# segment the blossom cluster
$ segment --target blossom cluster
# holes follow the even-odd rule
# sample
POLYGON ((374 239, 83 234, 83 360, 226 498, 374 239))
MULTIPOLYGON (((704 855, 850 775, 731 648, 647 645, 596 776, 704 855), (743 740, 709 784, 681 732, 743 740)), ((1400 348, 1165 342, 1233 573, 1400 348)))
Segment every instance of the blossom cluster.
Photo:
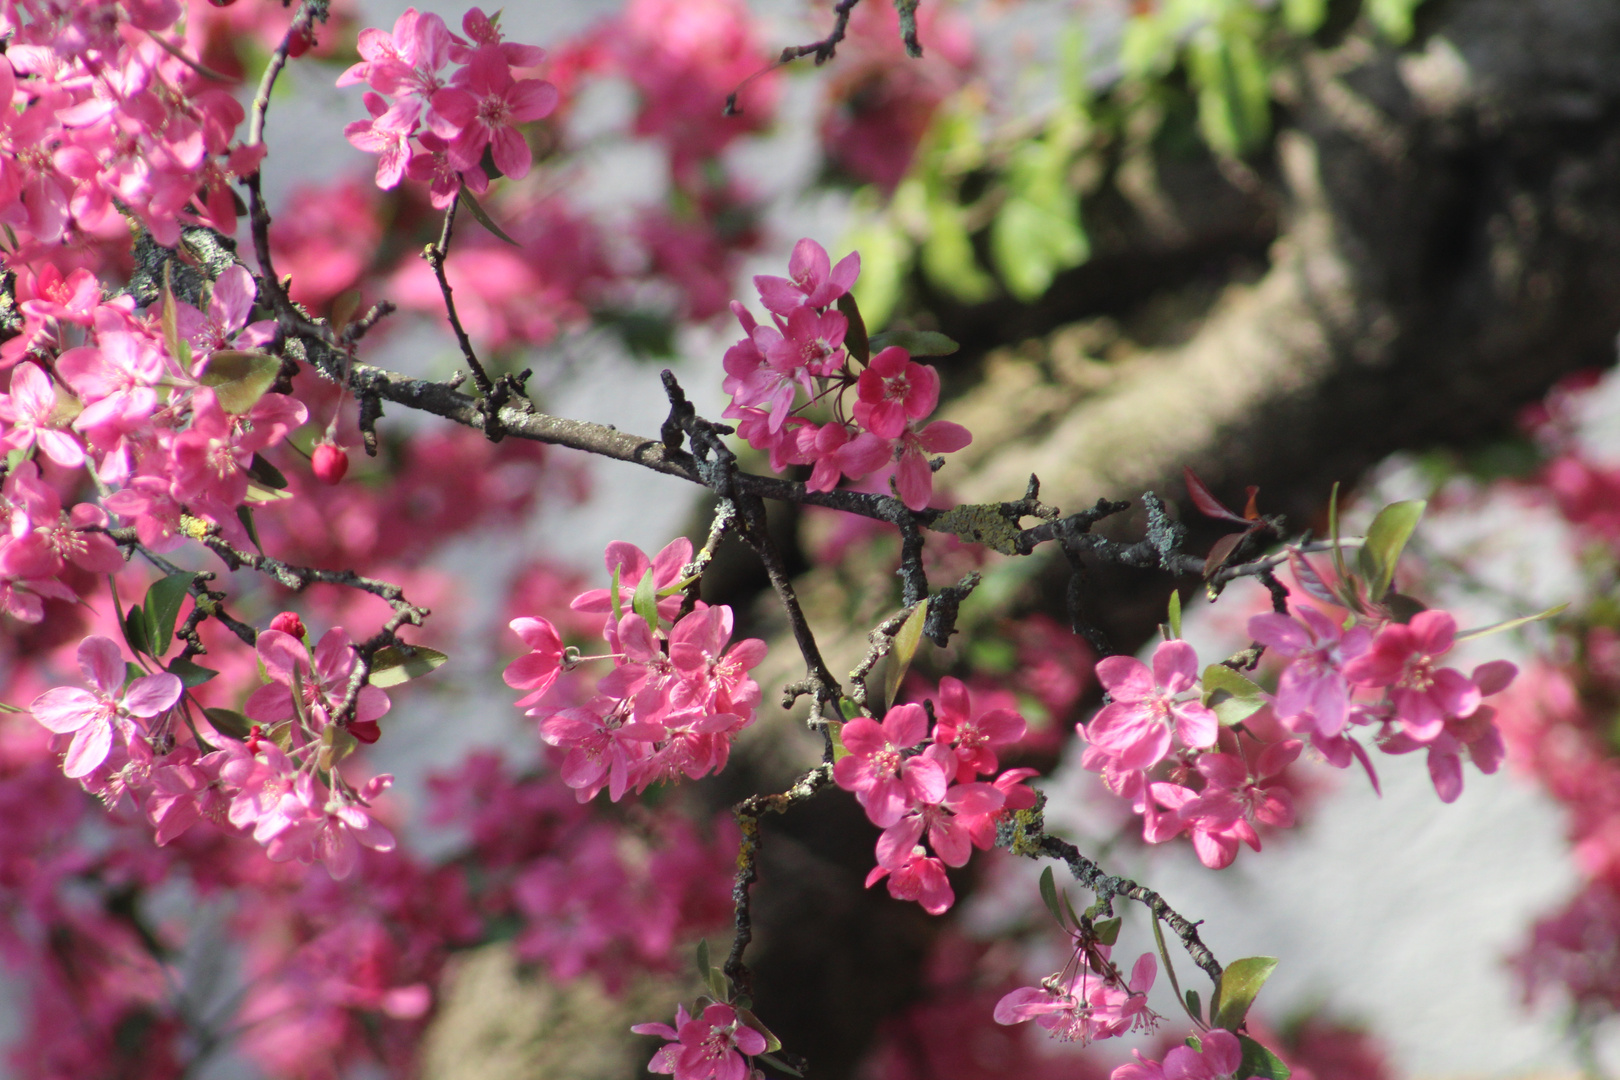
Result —
POLYGON ((859 253, 852 253, 833 265, 824 247, 807 237, 794 246, 787 278, 759 275, 754 280, 770 320, 762 324, 737 300, 731 306, 746 335, 726 352, 724 389, 733 399, 721 415, 739 421, 738 432, 753 448, 770 452, 771 467, 778 472, 794 464, 814 467, 806 486, 813 491, 832 491, 844 477, 858 481, 893 463, 897 494, 910 509, 924 510, 932 497, 934 463, 929 456, 963 449, 972 439, 966 428, 946 420, 923 424, 939 403, 939 375, 933 367, 915 362, 905 348, 890 346, 869 357, 852 355, 845 343, 851 320, 835 306, 853 287, 860 270, 859 253), (822 425, 811 421, 802 411, 824 400, 829 400, 834 419, 822 425))
POLYGON ((1484 698, 1507 688, 1517 671, 1509 661, 1488 661, 1467 674, 1439 663, 1458 635, 1454 616, 1442 610, 1423 610, 1404 623, 1374 616, 1331 617, 1312 605, 1295 603, 1291 613, 1256 614, 1247 624, 1252 639, 1286 661, 1274 693, 1237 679, 1253 691, 1253 707, 1224 721, 1208 704, 1226 683, 1201 676, 1195 651, 1185 640, 1166 640, 1155 649, 1151 667, 1131 657, 1109 657, 1097 663, 1098 678, 1112 700, 1076 731, 1089 741, 1081 761, 1142 816, 1144 839, 1155 844, 1186 833, 1203 863, 1215 869, 1231 864, 1241 842, 1260 850, 1258 826, 1291 827, 1296 811, 1282 774, 1309 743, 1329 763, 1342 769, 1359 760, 1377 785, 1371 759, 1355 733, 1365 729, 1374 747, 1392 755, 1425 750, 1433 783, 1442 801, 1455 801, 1462 789, 1462 759, 1465 754, 1485 773, 1495 772, 1504 757, 1503 740, 1484 698))
POLYGON ((269 681, 250 696, 244 708, 251 724, 244 741, 216 728, 227 720, 217 712, 195 716, 180 677, 165 671, 132 677, 118 643, 96 634, 80 643, 77 659, 90 688, 58 687, 36 697, 28 711, 65 746, 64 773, 111 805, 129 797, 156 828, 156 843, 166 845, 202 820, 250 832, 272 861, 320 862, 337 879, 352 873, 360 845, 383 852, 394 849, 393 834, 371 816, 371 804, 393 781, 385 774, 356 787, 343 778, 339 763, 361 742, 375 742, 381 733, 376 721, 391 708, 388 696, 374 686, 362 686, 351 717, 339 717, 356 661, 347 632, 333 627, 311 651, 297 616, 286 614, 257 636, 256 657, 269 681))
POLYGON ((877 864, 865 880, 868 888, 887 877, 890 896, 918 903, 932 915, 949 910, 955 899, 945 868, 965 866, 975 846, 985 851, 994 845, 996 822, 1004 810, 1028 809, 1037 798, 1024 781, 1037 774, 1032 768, 1006 769, 989 782, 977 779, 997 772, 997 750, 1017 742, 1025 734, 1025 719, 1008 709, 990 709, 975 713, 965 685, 949 676, 941 680, 932 731, 924 706, 910 702, 891 707, 881 722, 863 716, 845 722, 840 735, 847 754, 834 763, 834 778, 839 787, 853 792, 872 823, 883 830, 876 846, 877 864))
POLYGON ((659 781, 701 777, 725 767, 733 738, 753 723, 761 689, 747 673, 765 657, 765 643, 754 638, 732 644, 733 614, 730 608, 685 597, 693 548, 685 538, 673 541, 652 558, 629 543, 614 542, 604 552, 612 586, 584 591, 572 600, 573 611, 605 617, 602 630, 613 669, 596 684, 598 693, 583 705, 554 710, 539 704, 564 669, 579 662, 549 619, 523 616, 510 624, 530 650, 505 669, 507 685, 529 692, 516 703, 539 720, 543 741, 565 752, 561 774, 583 803, 606 788, 612 801, 659 781))
POLYGON ((179 0, 124 4, 115 12, 94 4, 28 5, 30 18, 18 19, 9 5, 0 18, 0 32, 7 40, 0 70, 0 219, 16 231, 26 252, 55 246, 72 235, 121 240, 127 231, 124 214, 132 214, 164 245, 173 246, 183 224, 203 222, 233 233, 237 212, 230 181, 256 171, 265 149, 231 143, 246 113, 230 93, 179 56, 180 48, 170 43, 184 10, 179 0))
POLYGON ((38 482, 37 456, 63 469, 88 468, 103 487, 115 489, 102 500, 106 509, 134 527, 141 542, 156 552, 170 551, 183 543, 182 517, 189 514, 246 546, 247 537, 236 511, 248 501, 255 455, 281 442, 308 419, 306 406, 285 394, 266 392, 280 363, 255 349, 273 337, 273 322, 249 322, 257 290, 251 275, 240 266, 229 267, 215 280, 203 309, 166 296, 167 318, 151 308, 139 311, 130 295, 105 300, 95 276, 83 268, 64 276, 48 262, 19 281, 24 331, 0 349, 13 365, 9 393, 0 394, 0 446, 24 453, 25 460, 11 472, 3 495, 12 526, 0 552, 0 590, 6 611, 25 622, 41 618, 40 597, 63 596, 57 577, 68 563, 100 574, 118 569, 122 558, 105 534, 109 516, 89 503, 64 513, 55 490, 38 482))
POLYGON ((648 1067, 649 1072, 674 1076, 675 1080, 750 1080, 765 1074, 751 1068, 747 1058, 764 1053, 768 1045, 765 1035, 745 1023, 731 1004, 715 1003, 708 1006, 696 1017, 690 1016, 683 1006, 678 1006, 675 1026, 655 1022, 635 1025, 631 1030, 638 1034, 658 1036, 670 1041, 654 1055, 648 1067))
POLYGON ((358 44, 361 59, 338 79, 337 86, 368 84, 364 100, 371 119, 350 123, 344 133, 354 147, 379 156, 375 184, 384 190, 396 187, 404 176, 430 184, 433 206, 446 208, 464 186, 476 195, 487 191, 488 177, 480 165, 486 149, 499 173, 518 179, 527 175, 534 156, 518 125, 545 118, 558 106, 556 86, 540 79, 514 79, 513 69, 533 68, 545 58, 541 48, 503 41, 498 12, 492 19, 475 6, 463 17, 464 38, 451 32, 441 16, 409 8, 396 20, 392 33, 373 28, 361 32, 358 44))
POLYGON ((1148 1007, 1148 995, 1157 975, 1157 961, 1152 954, 1142 954, 1133 966, 1128 982, 1110 960, 1111 947, 1099 942, 1091 942, 1077 952, 1065 971, 1046 978, 1038 987, 1022 987, 1007 993, 996 1005, 993 1016, 998 1024, 1015 1024, 1032 1020, 1056 1039, 1086 1044, 1092 1041, 1116 1037, 1133 1030, 1153 1030, 1161 1018, 1148 1007))

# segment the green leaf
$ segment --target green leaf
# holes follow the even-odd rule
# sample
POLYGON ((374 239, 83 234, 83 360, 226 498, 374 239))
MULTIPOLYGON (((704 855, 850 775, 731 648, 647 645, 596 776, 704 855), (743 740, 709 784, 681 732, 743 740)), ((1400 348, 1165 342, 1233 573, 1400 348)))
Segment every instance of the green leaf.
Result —
MULTIPOLYGON (((848 245, 862 252, 861 273, 852 290, 868 326, 885 324, 898 304, 915 252, 914 244, 891 224, 874 224, 856 230, 847 237, 848 245)), ((857 204, 867 201, 858 194, 857 204)))
POLYGON ((190 573, 177 573, 165 577, 154 583, 149 589, 146 596, 146 608, 152 655, 159 658, 168 650, 180 609, 194 580, 194 575, 190 573))
POLYGON ((1259 699, 1233 697, 1223 697, 1209 706, 1222 726, 1232 727, 1243 722, 1266 706, 1266 701, 1259 699))
POLYGON ((1178 590, 1173 590, 1168 605, 1168 623, 1172 638, 1179 639, 1182 635, 1182 603, 1178 590))
POLYGON ((1167 948, 1158 917, 1153 916, 1151 921, 1155 942, 1159 956, 1177 1000, 1185 1004, 1183 995, 1167 948))
POLYGON ((1369 599, 1375 603, 1381 601, 1393 581, 1395 568, 1401 554, 1422 516, 1426 505, 1422 499, 1393 503, 1380 510, 1369 527, 1358 557, 1360 571, 1367 585, 1369 599))
POLYGON ((1185 993, 1185 1005, 1187 1010, 1196 1021, 1202 1016, 1201 1002, 1200 997, 1196 990, 1188 989, 1185 993))
POLYGON ((1111 918, 1095 922, 1093 928, 1100 943, 1111 947, 1116 944, 1122 923, 1121 917, 1117 916, 1111 918))
POLYGON ((160 322, 161 331, 166 350, 171 357, 178 357, 180 341, 177 329, 177 306, 172 292, 171 277, 172 262, 165 261, 163 269, 164 283, 162 295, 160 322))
POLYGON ((727 1002, 730 997, 730 989, 726 978, 722 971, 712 966, 708 970, 705 977, 706 984, 711 996, 718 1002, 727 1002))
POLYGON ((613 616, 616 623, 623 618, 621 594, 621 569, 620 565, 615 565, 612 574, 610 586, 610 598, 613 616))
POLYGON ((1068 926, 1058 899, 1053 869, 1050 865, 1043 869, 1039 881, 1039 890, 1042 901, 1060 927, 1068 926))
POLYGON ((1056 111, 1043 137, 1025 142, 1015 153, 1005 173, 1007 195, 990 227, 989 240, 990 254, 1007 290, 1022 301, 1033 302, 1046 292, 1057 274, 1089 259, 1091 246, 1081 223, 1079 195, 1068 181, 1069 168, 1084 132, 1083 116, 1073 108, 1056 111))
POLYGON ((845 721, 853 719, 860 714, 859 709, 854 700, 843 696, 840 700, 840 711, 845 721))
POLYGON ((972 243, 963 221, 962 209, 953 197, 940 193, 926 202, 928 230, 920 250, 920 264, 926 276, 933 285, 963 303, 976 303, 989 299, 996 291, 994 282, 978 264, 972 243))
POLYGON ((131 607, 124 622, 124 636, 132 651, 151 655, 151 624, 140 604, 131 607))
POLYGON ((264 487, 274 490, 282 490, 289 486, 287 479, 277 468, 258 454, 254 454, 246 471, 247 475, 264 487))
POLYGON ((845 757, 849 756, 850 753, 844 745, 841 738, 842 723, 835 721, 828 721, 826 726, 832 746, 834 764, 845 757))
POLYGON ((1289 1080, 1291 1069, 1272 1052, 1248 1036, 1239 1034, 1238 1038, 1242 1052, 1242 1060, 1236 1076, 1240 1078, 1260 1078, 1260 1080, 1289 1080))
POLYGON ((251 730, 252 724, 245 716, 238 712, 222 708, 204 708, 203 712, 212 726, 220 733, 239 739, 246 739, 251 730))
POLYGON ((701 979, 707 982, 709 978, 709 973, 712 967, 709 946, 706 938, 700 938, 696 948, 696 959, 697 969, 701 979))
POLYGON ((11 705, 8 703, 0 702, 0 713, 23 713, 29 711, 20 707, 11 705))
POLYGON ((779 1038, 758 1020, 757 1016, 748 1007, 740 1007, 736 1010, 739 1017, 745 1025, 759 1032, 766 1040, 766 1046, 765 1053, 771 1053, 781 1049, 782 1044, 779 1038))
POLYGON ((1224 691, 1237 698, 1250 699, 1262 698, 1264 694, 1263 688, 1234 669, 1223 664, 1209 664, 1202 674, 1201 679, 1203 686, 1203 702, 1207 705, 1216 691, 1224 691))
POLYGON ((381 688, 391 687, 428 674, 448 661, 446 654, 426 647, 402 645, 380 649, 373 657, 369 681, 371 685, 381 688))
POLYGON ((251 507, 243 505, 237 507, 236 513, 255 548, 263 555, 264 551, 257 532, 251 507))
POLYGON ((891 706, 920 643, 929 602, 926 597, 916 605, 896 633, 888 657, 888 665, 885 677, 884 705, 891 706))
POLYGON ((650 567, 637 584, 632 597, 632 608, 635 613, 642 617, 652 631, 656 633, 659 623, 656 592, 652 571, 650 567))
POLYGON ((495 236, 501 240, 515 247, 522 247, 519 243, 513 239, 498 226, 494 222, 482 206, 464 186, 459 193, 460 202, 464 204, 476 220, 495 236))
POLYGON ((788 1075, 802 1080, 803 1073, 782 1061, 773 1054, 766 1053, 758 1056, 759 1060, 788 1075))
POLYGON ((1242 1025, 1245 1017, 1255 998, 1279 962, 1276 957, 1251 957, 1232 961, 1224 970, 1211 1003, 1212 1024, 1236 1032, 1242 1025))
POLYGON ((1421 0, 1366 0, 1364 10, 1370 20, 1381 33, 1395 44, 1404 44, 1413 34, 1413 13, 1421 0))
POLYGON ((877 351, 893 346, 902 347, 912 356, 940 356, 954 354, 959 348, 958 343, 942 333, 933 331, 905 330, 901 329, 887 331, 871 336, 869 344, 870 350, 877 351))
POLYGON ((281 361, 272 355, 257 351, 219 350, 211 353, 198 379, 202 384, 213 388, 222 409, 228 413, 240 415, 249 411, 269 389, 276 379, 281 367, 281 361))
POLYGON ((845 316, 848 324, 844 339, 844 347, 855 360, 864 365, 869 362, 871 352, 867 329, 855 297, 852 293, 847 292, 838 298, 837 305, 839 312, 845 316))
POLYGON ((198 665, 188 659, 178 657, 167 665, 167 670, 181 679, 184 686, 189 689, 203 684, 217 676, 219 672, 198 665))
POLYGON ((1327 0, 1283 0, 1282 7, 1284 23, 1289 31, 1302 37, 1314 34, 1320 27, 1326 16, 1327 0))
POLYGON ((1569 603, 1565 602, 1535 614, 1516 618, 1459 633, 1455 636, 1454 641, 1461 642, 1513 629, 1523 625, 1551 618, 1561 613, 1569 607, 1569 603))

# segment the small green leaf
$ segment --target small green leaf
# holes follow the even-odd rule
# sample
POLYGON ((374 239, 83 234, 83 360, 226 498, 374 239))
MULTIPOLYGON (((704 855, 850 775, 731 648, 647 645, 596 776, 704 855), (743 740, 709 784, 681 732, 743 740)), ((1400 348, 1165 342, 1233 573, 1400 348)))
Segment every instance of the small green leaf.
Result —
POLYGON ((1093 928, 1098 941, 1102 944, 1111 947, 1116 944, 1122 923, 1121 917, 1116 916, 1111 918, 1095 922, 1093 928))
POLYGON ((637 584, 632 597, 632 608, 635 613, 642 617, 652 631, 656 632, 659 625, 656 592, 652 571, 650 567, 637 584))
POLYGON ((712 967, 709 946, 706 938, 700 938, 696 950, 696 962, 699 975, 706 983, 709 978, 709 973, 712 967))
POLYGON ((264 487, 274 490, 282 490, 289 486, 286 477, 273 465, 258 454, 254 454, 246 471, 247 475, 264 487))
POLYGON ((124 636, 132 651, 151 655, 150 621, 140 605, 135 605, 130 609, 124 623, 124 636))
POLYGON ((834 765, 850 753, 844 745, 841 738, 842 723, 835 721, 827 721, 826 728, 832 747, 834 765))
POLYGON ((1182 635, 1182 605, 1179 590, 1173 590, 1168 604, 1168 622, 1172 639, 1179 639, 1182 635))
POLYGON ((1264 692, 1263 688, 1234 669, 1223 664, 1216 663, 1207 666, 1201 676, 1203 687, 1203 700, 1206 705, 1216 691, 1224 691, 1235 697, 1247 699, 1263 698, 1264 692))
POLYGON ((204 708, 203 712, 214 729, 220 733, 239 739, 246 739, 251 730, 252 724, 243 714, 229 709, 219 708, 204 708))
POLYGON ((1314 34, 1321 25, 1326 16, 1327 0, 1283 0, 1282 7, 1284 23, 1289 31, 1302 37, 1314 34))
POLYGON ((766 1053, 758 1056, 759 1060, 788 1075, 802 1080, 803 1073, 782 1061, 773 1054, 766 1053))
POLYGON ((482 206, 464 186, 459 193, 459 198, 476 220, 495 236, 501 240, 515 247, 522 247, 519 243, 513 239, 498 226, 494 222, 482 206))
POLYGON ((176 658, 167 665, 167 670, 181 679, 184 686, 189 689, 203 684, 217 676, 220 672, 205 668, 185 658, 176 658))
POLYGON ((701 574, 695 574, 688 577, 683 578, 657 591, 656 597, 661 599, 681 593, 691 585, 701 579, 701 574))
POLYGON ((1461 642, 1513 629, 1523 625, 1551 618, 1561 613, 1570 606, 1566 602, 1535 614, 1516 618, 1459 633, 1454 638, 1454 642, 1461 642))
POLYGON ((1185 993, 1185 1004, 1187 1010, 1195 1020, 1200 1019, 1202 1014, 1201 1002, 1200 997, 1196 990, 1188 989, 1185 993))
POLYGON ((1209 705, 1222 726, 1232 727, 1243 722, 1266 706, 1266 702, 1261 699, 1224 696, 1224 691, 1219 695, 1220 699, 1209 705))
POLYGON ((29 711, 20 707, 11 705, 8 703, 0 702, 0 713, 23 713, 29 711))
POLYGON ((912 356, 941 356, 953 354, 959 350, 959 344, 941 332, 903 329, 886 331, 872 336, 868 345, 873 352, 896 346, 904 349, 912 356))
POLYGON ((154 583, 149 589, 146 596, 146 608, 150 634, 149 643, 154 651, 150 654, 159 658, 168 650, 180 609, 194 580, 194 575, 190 573, 177 573, 165 577, 154 583))
POLYGON ((1245 1078, 1257 1078, 1257 1080, 1289 1080, 1292 1070, 1272 1052, 1248 1036, 1240 1034, 1238 1038, 1242 1052, 1242 1060, 1236 1076, 1241 1080, 1245 1078))
POLYGON ((1039 881, 1039 890, 1042 901, 1061 928, 1067 925, 1058 898, 1053 869, 1050 865, 1043 869, 1039 881))
POLYGON ((164 283, 161 308, 160 323, 162 336, 166 350, 171 357, 178 357, 180 340, 177 329, 177 306, 172 292, 171 279, 172 262, 165 261, 163 269, 164 283))
POLYGON ((888 666, 885 678, 884 704, 891 707, 899 688, 919 646, 929 603, 926 597, 915 606, 894 636, 888 659, 888 666))
POLYGON ((708 970, 706 976, 706 983, 711 996, 718 1002, 727 1002, 730 997, 730 990, 727 979, 720 969, 711 966, 708 970))
POLYGON ((1364 10, 1370 20, 1384 36, 1397 45, 1405 43, 1413 34, 1413 13, 1421 0, 1367 0, 1364 10))
POLYGON ((1158 917, 1154 916, 1151 921, 1155 942, 1159 956, 1177 1000, 1184 1002, 1183 995, 1169 953, 1162 931, 1158 917))
POLYGON ((739 1017, 745 1025, 757 1031, 765 1037, 767 1044, 764 1053, 772 1053, 782 1048, 782 1044, 779 1038, 758 1020, 757 1016, 748 1007, 740 1007, 736 1010, 739 1017))
POLYGON ((1379 511, 1369 528, 1359 554, 1359 567, 1367 586, 1369 599, 1375 603, 1381 601, 1391 584, 1399 557, 1422 516, 1426 505, 1421 499, 1390 504, 1379 511))
POLYGON ((1211 1003, 1212 1024, 1236 1032, 1242 1025, 1245 1017, 1255 998, 1277 965, 1277 957, 1250 957, 1233 961, 1225 968, 1211 1003))
POLYGON ((402 645, 391 646, 378 651, 373 657, 369 681, 371 685, 381 688, 391 687, 428 674, 448 661, 446 654, 426 647, 402 645))
POLYGON ((610 586, 610 598, 615 624, 623 618, 621 591, 621 566, 615 565, 613 569, 610 586))
POLYGON ((228 413, 240 415, 249 411, 271 387, 280 371, 281 362, 277 357, 258 351, 219 350, 211 353, 198 379, 202 384, 213 388, 221 408, 228 413))
POLYGON ((844 347, 855 360, 864 365, 870 361, 870 345, 867 329, 853 293, 846 292, 837 299, 838 311, 845 316, 848 324, 844 338, 844 347))
POLYGON ((237 507, 236 513, 255 548, 263 555, 264 551, 257 532, 251 507, 243 505, 237 507))
POLYGON ((855 701, 847 697, 842 697, 840 700, 840 712, 846 721, 853 719, 860 714, 859 709, 855 701))

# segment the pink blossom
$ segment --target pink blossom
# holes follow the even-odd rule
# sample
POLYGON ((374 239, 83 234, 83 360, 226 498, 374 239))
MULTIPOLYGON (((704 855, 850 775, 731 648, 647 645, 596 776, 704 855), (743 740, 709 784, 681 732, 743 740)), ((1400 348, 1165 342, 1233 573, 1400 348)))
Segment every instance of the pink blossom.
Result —
POLYGON ((902 869, 911 859, 913 850, 926 831, 929 844, 945 865, 956 867, 965 866, 972 851, 972 836, 967 824, 974 819, 992 816, 1000 811, 1005 801, 1004 793, 988 783, 975 782, 950 786, 941 799, 916 801, 899 820, 885 829, 878 841, 876 849, 878 864, 893 870, 902 869))
POLYGON ((1347 631, 1312 606, 1297 607, 1297 618, 1272 612, 1251 617, 1248 627, 1251 638, 1291 660, 1280 678, 1276 698, 1276 714, 1296 732, 1317 731, 1330 738, 1342 732, 1349 715, 1349 690, 1342 670, 1343 662, 1366 652, 1371 636, 1364 626, 1353 627, 1347 631))
POLYGON ((411 137, 416 131, 422 102, 408 98, 390 105, 377 95, 367 91, 363 100, 372 119, 352 122, 344 128, 344 135, 352 145, 365 152, 379 155, 375 180, 378 189, 388 190, 398 185, 412 156, 411 137))
POLYGON ((495 166, 505 175, 518 180, 527 174, 533 157, 528 145, 514 125, 539 120, 554 111, 558 101, 556 86, 542 80, 513 80, 506 60, 496 53, 481 49, 473 54, 465 71, 465 84, 438 91, 432 97, 433 115, 430 121, 435 133, 449 141, 450 160, 459 170, 476 166, 485 146, 491 146, 495 166))
POLYGON ((832 304, 852 287, 859 274, 860 262, 859 252, 852 252, 833 266, 825 249, 813 239, 803 238, 797 242, 790 257, 788 278, 756 275, 754 282, 766 307, 778 315, 787 316, 798 307, 824 308, 832 304))
POLYGON ((651 756, 652 745, 665 736, 664 725, 632 719, 631 702, 598 696, 586 706, 561 710, 540 723, 540 736, 546 743, 567 750, 561 772, 563 781, 575 791, 579 802, 589 801, 605 786, 615 802, 640 781, 645 763, 651 756))
POLYGON ((768 1044, 761 1033, 743 1024, 733 1006, 717 1003, 706 1007, 698 1018, 692 1018, 678 1005, 675 1027, 660 1023, 635 1024, 631 1030, 637 1034, 655 1035, 671 1041, 659 1050, 648 1067, 650 1072, 674 1075, 675 1080, 746 1080, 750 1068, 745 1057, 764 1053, 768 1044))
POLYGON ((1197 656, 1191 646, 1182 640, 1163 641, 1155 651, 1152 670, 1131 656, 1106 657, 1096 665, 1098 679, 1114 699, 1079 731, 1097 748, 1112 757, 1120 770, 1146 769, 1164 759, 1171 749, 1171 728, 1186 747, 1203 748, 1214 744, 1219 727, 1215 713, 1195 700, 1177 701, 1178 697, 1193 688, 1198 678, 1197 656))
POLYGON ((536 704, 550 688, 562 671, 564 651, 561 638, 553 624, 544 618, 525 617, 513 620, 509 626, 524 642, 530 651, 512 662, 505 670, 503 677, 510 687, 531 691, 516 702, 517 707, 527 708, 536 704))
POLYGON ((894 866, 878 865, 867 876, 865 884, 868 888, 887 877, 889 894, 895 899, 918 902, 928 914, 941 915, 954 904, 955 897, 940 859, 928 856, 921 847, 916 847, 894 866))
POLYGON ((920 704, 901 704, 890 709, 881 725, 866 717, 856 717, 843 725, 842 740, 850 755, 839 760, 834 767, 834 779, 840 787, 854 792, 874 824, 883 829, 895 824, 915 802, 940 802, 944 797, 948 781, 947 770, 935 759, 925 755, 905 757, 901 751, 923 741, 927 735, 928 720, 920 704))
POLYGON ((880 351, 860 375, 857 386, 859 399, 853 410, 855 420, 868 430, 885 439, 900 438, 909 422, 923 419, 934 411, 939 397, 939 378, 935 368, 913 362, 904 348, 892 346, 880 351))
POLYGON ((1451 649, 1457 625, 1449 612, 1429 610, 1417 613, 1408 624, 1391 623, 1378 632, 1368 651, 1344 663, 1344 677, 1358 686, 1389 687, 1396 717, 1405 732, 1418 742, 1429 743, 1442 732, 1447 717, 1467 717, 1480 705, 1481 691, 1475 683, 1453 668, 1436 668, 1436 659, 1451 649))
MULTIPOLYGON (((302 715, 317 731, 330 722, 333 711, 345 699, 356 658, 349 634, 341 627, 332 627, 322 637, 314 649, 312 673, 310 649, 301 641, 275 629, 259 633, 255 650, 270 681, 251 694, 243 710, 252 718, 269 724, 289 720, 298 715, 293 698, 294 671, 298 673, 302 696, 302 715)), ((368 684, 360 688, 353 718, 354 723, 374 722, 387 713, 392 705, 384 691, 368 684)))
POLYGON ((58 429, 56 418, 57 394, 47 375, 35 363, 23 363, 13 370, 9 395, 0 393, 0 421, 10 422, 13 426, 0 441, 0 446, 27 451, 37 441, 41 450, 57 464, 75 469, 84 463, 84 450, 72 436, 58 429))
POLYGON ((108 638, 93 635, 83 640, 78 651, 79 666, 93 690, 61 687, 43 693, 32 702, 29 712, 52 733, 74 735, 64 762, 64 773, 70 778, 83 777, 99 766, 108 757, 115 728, 127 739, 137 730, 130 718, 152 718, 173 707, 184 689, 178 677, 165 672, 135 678, 125 689, 126 666, 119 646, 108 638))
POLYGON ((999 767, 995 749, 1015 744, 1025 735, 1026 723, 1022 716, 1008 709, 988 709, 974 716, 967 687, 957 679, 947 676, 940 681, 936 707, 937 723, 934 734, 936 742, 950 746, 955 756, 955 781, 960 784, 970 783, 978 775, 994 772, 999 767))
POLYGON ((953 452, 971 444, 972 436, 963 426, 947 421, 936 421, 919 430, 910 427, 901 435, 898 451, 897 489, 902 500, 909 509, 920 511, 927 508, 932 497, 933 469, 928 455, 953 452))
POLYGON ((1201 1049, 1195 1050, 1187 1046, 1175 1046, 1166 1055, 1162 1064, 1144 1059, 1137 1053, 1137 1062, 1120 1066, 1110 1074, 1110 1080, 1230 1080, 1237 1075, 1242 1061, 1242 1049, 1237 1036, 1223 1029, 1210 1029, 1199 1034, 1201 1049))
MULTIPOLYGON (((618 571, 620 608, 629 611, 637 584, 650 570, 655 589, 661 592, 681 580, 681 571, 692 559, 693 551, 691 542, 685 538, 678 538, 667 545, 652 559, 634 545, 617 541, 609 544, 605 550, 604 561, 610 575, 618 571)), ((572 609, 582 613, 605 614, 612 612, 613 606, 608 589, 592 589, 579 594, 571 604, 572 609)), ((671 595, 658 600, 660 618, 671 619, 678 613, 682 603, 682 596, 671 595)))

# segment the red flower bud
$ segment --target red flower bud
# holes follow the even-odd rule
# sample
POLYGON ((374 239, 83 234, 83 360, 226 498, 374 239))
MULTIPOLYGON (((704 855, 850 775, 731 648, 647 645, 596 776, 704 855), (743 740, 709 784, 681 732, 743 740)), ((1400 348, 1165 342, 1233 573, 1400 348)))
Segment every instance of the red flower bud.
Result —
POLYGON ((314 44, 314 35, 311 28, 306 28, 291 39, 288 50, 288 56, 295 58, 301 56, 314 44))
POLYGON ((343 479, 348 467, 348 458, 344 449, 331 443, 321 442, 314 447, 311 456, 312 471, 318 480, 330 485, 335 485, 343 479))
POLYGON ((375 743, 380 737, 380 727, 376 719, 367 721, 352 721, 347 726, 348 732, 361 743, 370 744, 375 743))
POLYGON ((301 641, 306 637, 306 630, 297 614, 289 611, 280 613, 273 618, 270 623, 270 629, 286 633, 301 641))

